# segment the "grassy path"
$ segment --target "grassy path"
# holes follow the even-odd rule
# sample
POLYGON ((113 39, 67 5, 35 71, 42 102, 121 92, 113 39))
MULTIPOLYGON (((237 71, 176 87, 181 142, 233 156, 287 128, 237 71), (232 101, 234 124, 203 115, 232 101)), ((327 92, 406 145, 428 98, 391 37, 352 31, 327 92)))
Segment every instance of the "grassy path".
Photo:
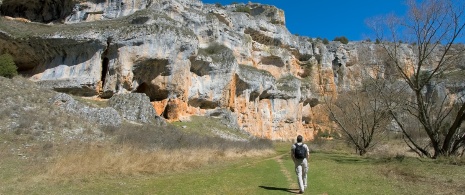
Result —
POLYGON ((296 175, 293 175, 291 176, 290 170, 289 172, 288 167, 285 166, 283 159, 282 158, 286 155, 281 155, 274 158, 278 163, 279 163, 281 172, 285 175, 288 182, 291 183, 291 188, 296 189, 296 192, 298 192, 298 184, 294 181, 296 181, 295 176, 296 175))
MULTIPOLYGON (((4 164, 0 166, 0 182, 7 181, 6 185, 0 186, 0 194, 267 194, 294 194, 298 192, 293 163, 287 151, 288 146, 277 147, 277 153, 265 158, 248 158, 220 164, 213 164, 199 169, 173 173, 138 175, 129 176, 125 175, 90 176, 86 178, 71 178, 65 181, 35 181, 24 179, 8 179, 11 175, 3 170, 9 167, 4 164)), ((364 158, 354 155, 316 152, 310 155, 308 182, 309 187, 304 194, 320 195, 331 194, 357 195, 424 194, 465 194, 465 174, 465 166, 460 166, 413 158, 397 159, 384 159, 364 158)))

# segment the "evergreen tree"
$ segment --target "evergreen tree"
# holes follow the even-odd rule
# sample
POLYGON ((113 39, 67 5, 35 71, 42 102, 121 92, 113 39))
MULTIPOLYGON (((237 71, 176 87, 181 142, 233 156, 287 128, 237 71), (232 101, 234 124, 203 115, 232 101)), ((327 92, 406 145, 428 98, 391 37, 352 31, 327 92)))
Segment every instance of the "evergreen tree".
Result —
POLYGON ((2 54, 4 55, 0 55, 0 76, 11 78, 17 75, 18 74, 16 65, 13 58, 10 54, 2 54))

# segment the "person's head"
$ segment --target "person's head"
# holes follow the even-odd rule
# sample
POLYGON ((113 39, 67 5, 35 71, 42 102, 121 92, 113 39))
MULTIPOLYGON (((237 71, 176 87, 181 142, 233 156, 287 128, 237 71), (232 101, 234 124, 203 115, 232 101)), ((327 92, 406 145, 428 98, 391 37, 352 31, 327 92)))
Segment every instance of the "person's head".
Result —
POLYGON ((297 137, 297 142, 300 143, 303 141, 303 136, 299 135, 297 137))

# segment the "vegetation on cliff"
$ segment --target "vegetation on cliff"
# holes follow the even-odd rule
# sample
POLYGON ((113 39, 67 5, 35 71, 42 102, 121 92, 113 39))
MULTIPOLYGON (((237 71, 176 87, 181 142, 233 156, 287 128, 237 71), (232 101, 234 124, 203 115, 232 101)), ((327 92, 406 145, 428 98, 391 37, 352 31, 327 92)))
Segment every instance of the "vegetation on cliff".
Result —
POLYGON ((11 78, 17 75, 18 74, 16 65, 13 58, 10 54, 3 54, 1 55, 0 56, 0 76, 11 78))

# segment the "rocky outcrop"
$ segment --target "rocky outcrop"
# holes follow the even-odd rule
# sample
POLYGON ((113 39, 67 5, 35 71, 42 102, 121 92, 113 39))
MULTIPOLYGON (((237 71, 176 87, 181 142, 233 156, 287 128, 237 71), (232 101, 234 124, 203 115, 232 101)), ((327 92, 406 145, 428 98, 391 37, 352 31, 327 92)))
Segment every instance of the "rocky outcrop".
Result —
POLYGON ((125 119, 129 121, 140 123, 150 123, 158 125, 162 125, 165 124, 164 120, 160 117, 155 115, 155 111, 149 100, 148 96, 144 94, 140 93, 133 93, 129 94, 118 94, 109 99, 108 104, 111 107, 117 110, 121 115, 125 119))
POLYGON ((62 93, 60 93, 55 96, 49 100, 49 103, 53 105, 63 109, 71 113, 76 114, 93 122, 95 122, 103 126, 107 126, 118 127, 122 124, 122 118, 114 108, 107 107, 105 108, 95 108, 87 106, 75 100, 69 95, 62 93))
POLYGON ((105 127, 119 127, 123 121, 123 119, 129 122, 142 123, 147 123, 157 125, 157 126, 166 124, 163 118, 156 115, 153 107, 148 98, 145 94, 138 93, 124 94, 118 94, 109 99, 108 104, 109 107, 99 108, 85 105, 85 104, 75 100, 72 96, 64 93, 60 93, 49 99, 49 103, 66 111, 77 115, 105 127))
POLYGON ((101 20, 113 19, 129 15, 139 10, 145 9, 152 4, 153 0, 115 0, 111 1, 103 0, 91 0, 87 1, 81 1, 77 2, 74 6, 71 14, 66 17, 66 23, 73 23, 85 21, 88 22, 92 21, 101 20))
MULTIPOLYGON (((65 17, 64 24, 53 24, 23 23, 2 19, 0 29, 0 51, 6 51, 13 55, 20 71, 41 85, 58 91, 85 96, 97 96, 101 98, 115 98, 122 94, 141 93, 147 96, 134 98, 140 102, 151 101, 156 116, 161 116, 169 121, 186 120, 193 115, 207 115, 218 110, 229 110, 228 118, 234 117, 237 127, 255 136, 276 140, 294 139, 298 133, 310 139, 317 130, 330 128, 325 126, 329 119, 320 113, 324 110, 319 103, 324 95, 336 95, 338 91, 349 90, 361 85, 364 77, 388 77, 392 69, 379 53, 377 44, 367 42, 351 42, 347 44, 332 42, 326 45, 315 39, 293 35, 286 29, 284 12, 273 6, 251 3, 222 6, 205 4, 196 0, 123 0, 111 1, 89 0, 75 3, 72 12, 65 17)), ((405 64, 412 64, 413 49, 405 44, 400 53, 405 64)), ((122 115, 144 121, 152 116, 143 117, 127 113, 122 115)), ((121 103, 121 111, 132 108, 121 103)))

